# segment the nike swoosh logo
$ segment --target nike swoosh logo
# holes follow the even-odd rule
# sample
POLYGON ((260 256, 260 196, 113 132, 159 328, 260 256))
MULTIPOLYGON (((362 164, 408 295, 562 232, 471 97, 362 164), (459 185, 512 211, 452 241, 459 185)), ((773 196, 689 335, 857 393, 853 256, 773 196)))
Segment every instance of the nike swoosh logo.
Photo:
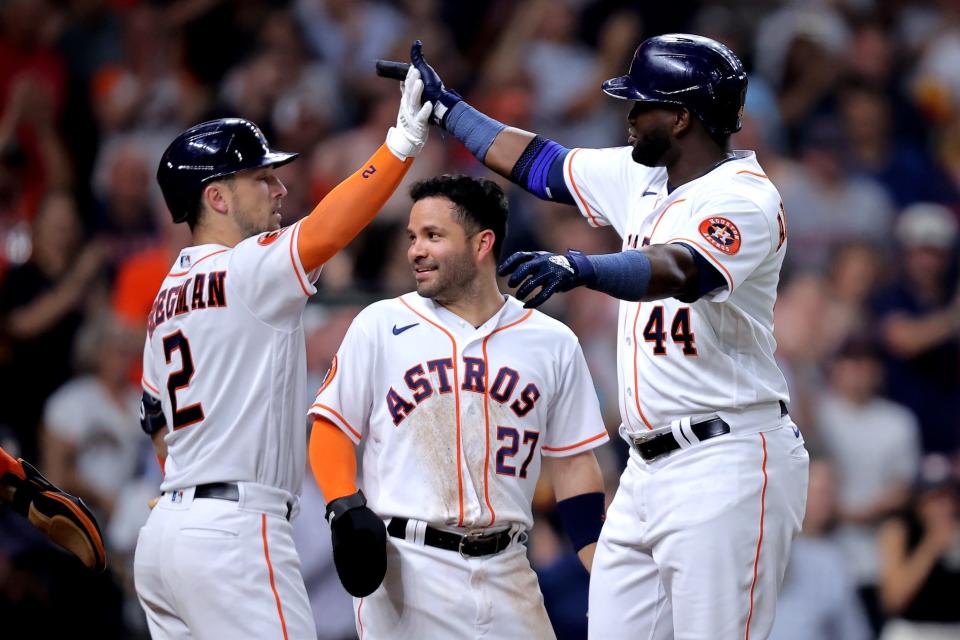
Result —
POLYGON ((657 195, 657 192, 651 191, 644 191, 641 197, 644 197, 650 195, 657 195))
POLYGON ((414 323, 409 325, 398 328, 395 324, 392 329, 393 335, 398 335, 411 328, 418 325, 420 323, 414 323))

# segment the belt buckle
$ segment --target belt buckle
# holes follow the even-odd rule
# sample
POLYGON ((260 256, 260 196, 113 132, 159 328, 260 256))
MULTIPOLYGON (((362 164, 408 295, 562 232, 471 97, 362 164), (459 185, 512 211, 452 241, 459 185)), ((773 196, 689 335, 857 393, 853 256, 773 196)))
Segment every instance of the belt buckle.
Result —
POLYGON ((651 462, 667 454, 667 452, 662 452, 647 458, 641 449, 641 446, 656 440, 667 433, 668 431, 657 429, 631 437, 631 443, 636 451, 645 462, 651 462))
POLYGON ((476 542, 484 536, 482 530, 471 530, 461 537, 458 547, 458 552, 465 560, 476 556, 470 556, 464 552, 464 544, 470 542, 476 542))

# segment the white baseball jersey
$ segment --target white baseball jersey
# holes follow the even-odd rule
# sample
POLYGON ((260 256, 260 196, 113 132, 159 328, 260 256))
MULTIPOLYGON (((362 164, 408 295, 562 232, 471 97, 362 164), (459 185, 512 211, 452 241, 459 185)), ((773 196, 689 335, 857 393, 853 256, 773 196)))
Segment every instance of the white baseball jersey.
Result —
POLYGON ((406 517, 454 527, 479 528, 511 524, 532 527, 531 500, 540 469, 540 456, 568 456, 595 448, 608 440, 600 414, 598 400, 579 343, 569 328, 541 313, 524 309, 519 301, 507 295, 505 305, 479 329, 430 300, 410 292, 398 298, 375 303, 358 314, 347 333, 310 413, 332 421, 356 443, 363 442, 362 486, 370 507, 382 517, 406 517))
POLYGON ((301 315, 309 296, 317 291, 312 283, 320 273, 305 274, 296 246, 300 222, 288 227, 246 239, 232 248, 218 245, 201 245, 184 248, 162 284, 148 319, 142 382, 144 389, 160 399, 169 431, 165 438, 168 450, 162 489, 167 491, 215 482, 252 482, 299 494, 305 465, 306 427, 302 411, 307 407, 305 341, 301 315))
POLYGON ((725 279, 726 285, 689 304, 672 298, 640 303, 625 301, 620 304, 618 352, 620 410, 625 430, 629 435, 662 426, 682 417, 718 413, 736 429, 737 413, 750 406, 788 400, 786 382, 774 359, 773 306, 786 245, 786 223, 780 197, 751 152, 742 151, 701 177, 668 192, 666 168, 649 168, 631 160, 631 147, 603 149, 575 149, 566 157, 564 171, 567 186, 582 214, 592 226, 612 225, 623 239, 624 251, 650 244, 683 243, 699 252, 725 279))

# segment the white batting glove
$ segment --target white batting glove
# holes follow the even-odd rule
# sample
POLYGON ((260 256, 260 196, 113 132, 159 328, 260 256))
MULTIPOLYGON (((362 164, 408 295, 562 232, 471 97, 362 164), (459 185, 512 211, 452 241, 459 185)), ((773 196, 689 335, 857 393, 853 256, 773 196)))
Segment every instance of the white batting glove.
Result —
POLYGON ((396 127, 389 128, 386 138, 386 145, 393 154, 401 160, 417 156, 421 151, 426 143, 430 127, 429 120, 433 107, 431 102, 420 103, 424 87, 419 71, 412 64, 401 87, 401 98, 396 127))

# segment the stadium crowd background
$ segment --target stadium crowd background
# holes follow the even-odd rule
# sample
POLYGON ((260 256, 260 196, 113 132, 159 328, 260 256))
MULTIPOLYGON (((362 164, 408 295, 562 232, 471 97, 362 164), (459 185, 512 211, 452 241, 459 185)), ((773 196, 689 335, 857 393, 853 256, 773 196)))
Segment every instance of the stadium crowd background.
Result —
MULTIPOLYGON (((186 227, 172 225, 153 178, 161 150, 183 128, 207 118, 238 114, 260 124, 275 147, 303 155, 278 171, 290 192, 283 205, 284 224, 297 220, 376 148, 395 117, 398 85, 373 75, 374 58, 403 59, 417 36, 448 84, 492 116, 575 147, 625 144, 625 107, 599 91, 600 80, 623 73, 635 46, 646 36, 678 30, 706 35, 730 44, 751 70, 744 123, 732 146, 753 149, 783 196, 790 242, 776 310, 778 357, 791 385, 791 412, 803 431, 813 458, 807 521, 786 578, 774 638, 858 640, 905 619, 960 623, 960 522, 955 485, 960 474, 960 317, 957 235, 960 200, 960 3, 952 1, 843 0, 631 3, 608 0, 392 0, 1 0, 0 13, 0 445, 36 463, 55 483, 84 498, 101 518, 110 556, 108 574, 94 578, 6 509, 0 509, 0 614, 5 630, 28 628, 32 637, 58 637, 80 629, 99 638, 146 636, 133 588, 132 557, 138 531, 161 478, 147 438, 138 430, 138 371, 146 313, 173 258, 189 237, 186 227), (903 559, 915 553, 909 577, 903 559)), ((319 384, 348 324, 363 304, 412 289, 403 233, 409 201, 403 185, 372 226, 326 266, 306 318, 309 374, 319 384)), ((587 578, 558 529, 547 486, 538 495, 530 553, 560 638, 584 638, 587 578)), ((354 637, 351 605, 332 568, 323 498, 308 474, 295 531, 321 639, 354 637)), ((545 310, 569 324, 583 344, 612 436, 617 432, 615 331, 616 301, 580 288, 551 300, 545 310)), ((573 209, 545 204, 507 184, 512 214, 505 255, 520 249, 617 251, 616 234, 589 230, 573 209)), ((436 131, 405 181, 458 172, 492 177, 459 146, 436 131)), ((611 497, 625 459, 626 447, 618 438, 600 452, 611 497)))

